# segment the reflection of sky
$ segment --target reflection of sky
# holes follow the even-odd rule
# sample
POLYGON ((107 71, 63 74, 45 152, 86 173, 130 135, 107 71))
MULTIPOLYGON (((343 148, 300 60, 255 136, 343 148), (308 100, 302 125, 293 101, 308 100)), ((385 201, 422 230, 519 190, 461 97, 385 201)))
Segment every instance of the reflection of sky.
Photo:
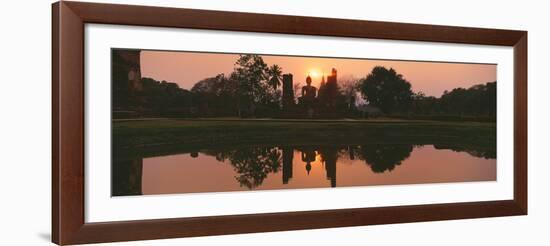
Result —
MULTIPOLYGON (((351 161, 347 152, 340 154, 336 166, 336 183, 338 187, 349 186, 384 185, 448 182, 491 181, 496 180, 496 160, 475 157, 463 152, 457 152, 450 150, 439 150, 430 145, 414 148, 409 158, 405 160, 390 172, 374 173, 364 160, 357 159, 351 161)), ((142 194, 158 194, 249 190, 245 187, 240 187, 235 177, 238 175, 228 161, 220 162, 213 157, 200 153, 198 158, 193 158, 186 154, 149 158, 143 159, 142 194)), ((287 184, 282 184, 283 169, 275 173, 270 173, 257 190, 268 189, 305 188, 330 187, 330 181, 327 177, 325 166, 319 153, 311 164, 309 176, 306 170, 306 163, 302 162, 300 151, 294 151, 292 170, 292 177, 287 184)))
MULTIPOLYGON (((332 68, 337 68, 340 81, 351 78, 363 78, 377 65, 394 68, 397 72, 402 74, 411 84, 414 92, 421 91, 430 96, 440 96, 444 90, 451 90, 458 87, 466 88, 476 84, 496 81, 496 65, 442 63, 369 60, 324 58, 271 56, 262 56, 268 65, 277 64, 281 66, 284 73, 292 73, 294 77, 294 83, 305 85, 305 77, 309 74, 313 76, 313 85, 318 86, 323 74, 329 75, 332 68)), ((164 80, 178 83, 183 89, 190 89, 194 84, 202 79, 223 73, 229 76, 239 55, 227 54, 195 53, 182 52, 142 51, 141 56, 142 77, 149 77, 159 80, 164 80)))

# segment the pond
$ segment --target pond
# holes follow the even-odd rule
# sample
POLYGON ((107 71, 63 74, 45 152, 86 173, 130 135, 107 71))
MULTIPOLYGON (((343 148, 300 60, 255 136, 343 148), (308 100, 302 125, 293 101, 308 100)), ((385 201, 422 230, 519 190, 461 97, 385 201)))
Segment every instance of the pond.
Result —
POLYGON ((114 196, 237 191, 313 188, 411 184, 453 182, 496 181, 496 152, 471 147, 431 144, 385 144, 345 145, 296 145, 288 146, 250 145, 219 148, 208 148, 167 154, 163 153, 154 154, 143 157, 136 156, 114 161, 112 183, 114 196))

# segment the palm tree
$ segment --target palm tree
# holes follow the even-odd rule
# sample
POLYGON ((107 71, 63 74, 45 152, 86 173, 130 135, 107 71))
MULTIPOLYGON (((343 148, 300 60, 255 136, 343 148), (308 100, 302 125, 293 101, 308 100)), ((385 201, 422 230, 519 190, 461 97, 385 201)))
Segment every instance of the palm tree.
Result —
POLYGON ((272 89, 276 89, 281 85, 282 75, 282 69, 279 65, 275 64, 273 65, 267 69, 267 74, 269 77, 269 79, 268 84, 274 88, 272 89))

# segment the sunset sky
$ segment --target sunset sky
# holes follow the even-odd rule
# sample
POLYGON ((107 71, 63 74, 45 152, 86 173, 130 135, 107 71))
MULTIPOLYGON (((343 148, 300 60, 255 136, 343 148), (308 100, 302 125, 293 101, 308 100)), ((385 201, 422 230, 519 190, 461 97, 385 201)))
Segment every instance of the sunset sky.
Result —
MULTIPOLYGON (((283 73, 292 73, 294 77, 294 83, 305 85, 305 79, 308 74, 312 76, 314 86, 318 86, 323 74, 328 75, 333 67, 337 69, 339 78, 353 77, 358 78, 363 78, 377 65, 393 68, 412 84, 412 90, 416 92, 421 91, 430 96, 441 96, 444 90, 450 90, 457 87, 467 88, 476 84, 496 81, 496 65, 484 64, 469 64, 402 61, 357 59, 325 58, 280 56, 261 55, 269 66, 276 64, 282 67, 283 73)), ((158 80, 164 80, 177 83, 181 88, 190 89, 197 82, 205 78, 214 76, 221 73, 228 75, 233 71, 234 64, 238 57, 238 54, 225 54, 161 51, 141 51, 141 69, 142 77, 148 77, 158 80)))

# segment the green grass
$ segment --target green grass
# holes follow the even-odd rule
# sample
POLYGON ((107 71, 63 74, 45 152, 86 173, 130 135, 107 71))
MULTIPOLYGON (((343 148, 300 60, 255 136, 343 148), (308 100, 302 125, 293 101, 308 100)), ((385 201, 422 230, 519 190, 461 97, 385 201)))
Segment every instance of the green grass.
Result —
POLYGON ((148 120, 117 120, 112 123, 113 146, 115 151, 130 150, 134 151, 138 150, 146 152, 163 150, 175 147, 182 149, 193 149, 214 146, 231 146, 253 144, 280 145, 325 144, 397 143, 428 144, 439 143, 443 144, 474 145, 492 149, 496 148, 496 123, 459 122, 416 121, 400 120, 363 120, 359 121, 347 120, 273 120, 261 119, 247 120, 225 119, 195 119, 191 120, 165 119, 150 119, 148 120))

